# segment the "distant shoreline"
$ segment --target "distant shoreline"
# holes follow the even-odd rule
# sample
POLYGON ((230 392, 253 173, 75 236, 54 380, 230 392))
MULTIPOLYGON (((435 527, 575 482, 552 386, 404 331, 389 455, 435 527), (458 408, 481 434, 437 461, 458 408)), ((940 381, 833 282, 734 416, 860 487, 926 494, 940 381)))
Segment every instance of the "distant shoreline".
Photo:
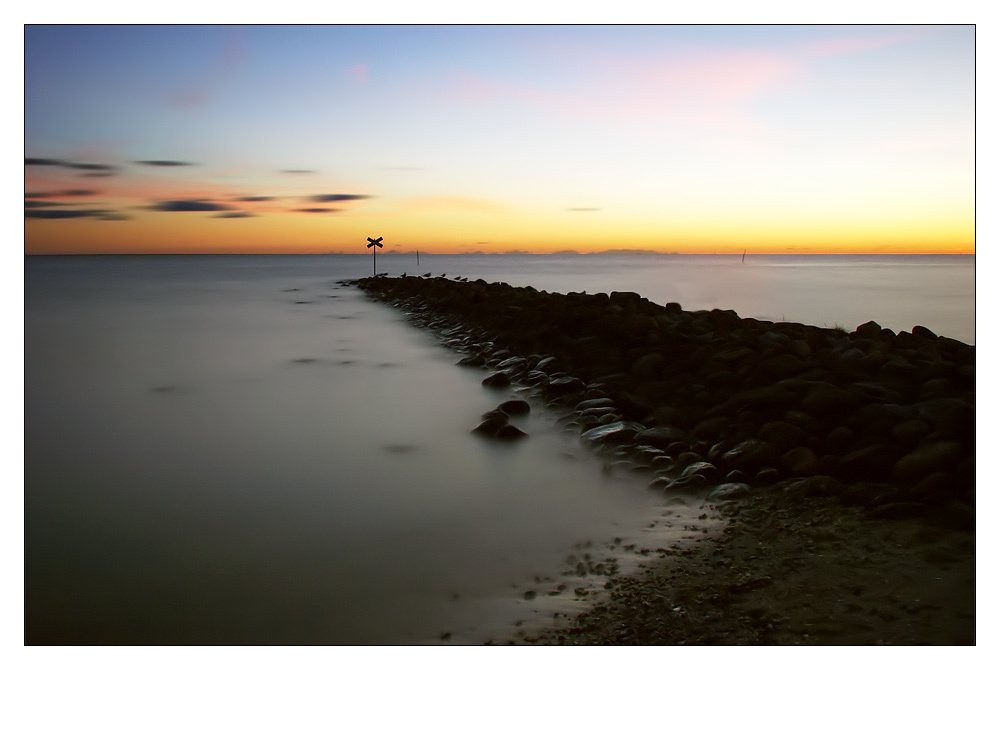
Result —
MULTIPOLYGON (((421 250, 390 250, 378 253, 379 256, 403 256, 419 254, 429 256, 497 256, 534 257, 557 256, 561 257, 618 256, 665 256, 704 257, 724 256, 741 257, 744 251, 694 252, 638 250, 581 251, 569 250, 545 252, 523 251, 506 251, 494 252, 484 251, 438 252, 421 250)), ((325 256, 371 257, 371 252, 295 251, 242 251, 238 252, 200 251, 189 252, 175 251, 121 252, 108 253, 86 252, 49 252, 25 253, 24 258, 39 257, 135 257, 198 256, 221 257, 261 256, 291 257, 325 256)), ((748 259, 763 257, 939 257, 947 256, 976 257, 976 252, 914 252, 898 253, 876 252, 844 252, 751 252, 746 255, 748 259)))

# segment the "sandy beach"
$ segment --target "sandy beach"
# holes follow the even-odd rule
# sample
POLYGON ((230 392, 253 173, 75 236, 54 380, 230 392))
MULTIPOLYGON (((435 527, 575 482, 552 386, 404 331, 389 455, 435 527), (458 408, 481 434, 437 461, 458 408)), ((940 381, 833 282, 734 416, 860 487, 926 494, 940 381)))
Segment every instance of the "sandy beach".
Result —
MULTIPOLYGON (((353 282, 377 300, 403 308, 411 323, 434 330, 446 345, 464 354, 461 364, 485 369, 484 387, 521 386, 571 414, 568 424, 591 449, 624 459, 651 473, 650 491, 666 494, 702 490, 710 510, 726 519, 720 531, 683 547, 662 550, 636 575, 610 579, 610 597, 557 628, 523 634, 515 643, 590 645, 975 645, 975 535, 974 418, 975 348, 920 327, 896 333, 869 321, 854 331, 744 319, 727 310, 686 312, 677 305, 659 306, 631 293, 561 295, 465 279, 376 277, 353 282)), ((500 413, 479 427, 498 440, 522 439, 500 413)))

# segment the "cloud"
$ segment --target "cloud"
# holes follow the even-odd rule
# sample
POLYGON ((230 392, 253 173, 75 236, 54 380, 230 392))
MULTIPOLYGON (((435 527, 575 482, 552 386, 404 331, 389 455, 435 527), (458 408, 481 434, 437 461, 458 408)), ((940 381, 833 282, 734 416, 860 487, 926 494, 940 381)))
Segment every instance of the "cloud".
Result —
POLYGON ((171 201, 163 201, 150 207, 153 210, 168 212, 194 212, 217 211, 225 211, 228 207, 222 204, 214 202, 202 200, 175 200, 171 201))
POLYGON ((296 169, 285 169, 280 171, 280 173, 285 174, 293 175, 308 174, 316 174, 316 170, 296 169))
POLYGON ((25 198, 40 199, 51 198, 74 197, 80 197, 96 195, 101 191, 85 189, 71 189, 71 190, 25 193, 25 198))
POLYGON ((341 211, 341 209, 331 208, 322 208, 309 207, 305 208, 292 209, 297 212, 310 213, 322 214, 323 213, 333 213, 341 211))
POLYGON ((91 172, 112 173, 118 170, 117 166, 112 165, 89 163, 66 163, 66 166, 71 168, 91 172))
POLYGON ((576 212, 588 212, 599 211, 602 209, 595 207, 571 207, 566 210, 576 212))
POLYGON ((233 201, 238 202, 262 202, 276 200, 275 196, 245 196, 232 199, 233 201))
POLYGON ((36 209, 58 207, 67 205, 67 202, 39 200, 25 200, 24 205, 25 209, 36 209))
POLYGON ((38 208, 26 206, 24 213, 25 219, 66 219, 93 218, 109 220, 127 219, 127 216, 103 209, 76 209, 38 208))
POLYGON ((257 216, 257 214, 241 211, 231 211, 217 214, 212 218, 222 218, 226 219, 239 218, 249 218, 257 216))
POLYGON ((25 157, 25 166, 54 166, 84 171, 103 176, 109 174, 116 172, 118 168, 113 165, 94 163, 81 163, 68 161, 59 159, 32 157, 25 157))
POLYGON ((314 202, 325 203, 369 199, 373 196, 357 194, 323 194, 311 196, 311 200, 314 202))
POLYGON ((830 38, 803 46, 800 51, 805 57, 824 57, 848 55, 917 40, 936 34, 939 30, 926 27, 912 27, 894 31, 871 34, 854 32, 844 35, 830 38))
POLYGON ((133 163, 141 165, 163 167, 195 166, 197 163, 183 161, 169 160, 138 160, 133 163))

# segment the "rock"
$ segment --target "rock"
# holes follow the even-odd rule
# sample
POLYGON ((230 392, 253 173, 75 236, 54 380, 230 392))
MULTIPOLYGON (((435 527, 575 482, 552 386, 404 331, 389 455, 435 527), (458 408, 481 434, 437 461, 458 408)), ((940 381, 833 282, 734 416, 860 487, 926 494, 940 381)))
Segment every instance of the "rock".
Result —
POLYGON ((655 446, 662 448, 666 448, 673 443, 684 439, 685 435, 684 431, 674 427, 665 426, 647 429, 640 432, 636 435, 635 441, 640 444, 655 446))
POLYGON ((804 444, 808 438, 808 434, 801 428, 785 422, 775 421, 767 423, 761 427, 757 434, 758 438, 773 445, 780 451, 786 451, 804 444))
POLYGON ((719 485, 709 492, 706 497, 706 501, 711 502, 719 502, 744 497, 749 493, 749 487, 746 483, 740 482, 728 482, 719 485))
POLYGON ((825 442, 827 450, 836 455, 840 455, 848 451, 855 443, 857 439, 856 433, 848 427, 843 426, 839 426, 831 430, 827 436, 825 442))
POLYGON ((508 415, 515 416, 528 414, 531 408, 528 402, 520 399, 511 399, 504 402, 497 407, 500 411, 508 415))
POLYGON ((860 336, 869 338, 877 336, 882 329, 880 325, 874 321, 869 321, 859 326, 858 326, 855 333, 860 336))
POLYGON ((665 490, 673 492, 679 491, 688 492, 700 489, 710 484, 709 480, 698 474, 686 475, 671 481, 665 490))
POLYGON ((878 443, 857 449, 848 453, 840 462, 840 476, 848 481, 878 481, 888 479, 889 469, 899 457, 895 448, 886 444, 878 443))
POLYGON ((767 467, 758 471, 754 481, 755 484, 762 486, 766 486, 777 483, 781 478, 780 474, 775 468, 767 467))
POLYGON ((556 358, 552 356, 548 356, 538 362, 533 369, 543 372, 553 372, 556 365, 556 358))
POLYGON ((702 456, 692 451, 686 451, 679 454, 674 461, 674 469, 681 470, 692 464, 703 460, 702 456))
POLYGON ((512 441, 527 437, 527 433, 516 426, 508 423, 500 427, 495 436, 497 439, 505 441, 512 441))
POLYGON ((496 409, 483 415, 483 419, 472 431, 472 432, 492 437, 496 436, 499 429, 508 423, 508 418, 506 414, 500 413, 496 409))
POLYGON ((915 419, 910 419, 896 424, 892 429, 892 435, 894 439, 905 445, 912 445, 918 442, 932 431, 931 426, 923 420, 915 419))
POLYGON ((727 469, 744 471, 750 475, 767 465, 772 465, 776 457, 773 447, 760 440, 750 439, 742 442, 722 456, 721 462, 727 469))
POLYGON ((487 387, 496 388, 504 388, 510 385, 511 383, 510 377, 504 372, 497 372, 483 379, 482 384, 487 387))
POLYGON ((716 416, 702 420, 696 425, 692 431, 692 435, 699 439, 711 439, 719 435, 730 425, 731 421, 730 417, 720 416, 716 416))
POLYGON ((929 422, 936 430, 971 436, 974 434, 975 420, 975 410, 970 404, 959 398, 939 398, 917 404, 917 411, 919 416, 929 422))
POLYGON ((551 395, 560 395, 583 390, 585 385, 579 378, 568 376, 563 376, 550 380, 544 387, 547 393, 551 395))
POLYGON ((688 465, 682 472, 681 478, 695 476, 699 476, 706 480, 709 484, 717 481, 720 477, 720 472, 711 462, 699 461, 688 465))
POLYGON ((582 400, 576 405, 576 409, 580 411, 584 411, 591 408, 614 407, 614 403, 611 399, 604 397, 597 398, 582 400))
POLYGON ((787 486, 789 492, 801 498, 826 498, 840 495, 845 490, 845 486, 831 477, 824 475, 815 475, 807 478, 790 481, 787 486))
POLYGON ((526 369, 527 362, 523 357, 515 356, 511 356, 498 363, 496 366, 498 370, 504 371, 510 373, 517 372, 526 369))
POLYGON ((842 415, 852 410, 856 404, 855 399, 844 391, 828 384, 822 384, 812 389, 799 404, 800 409, 814 416, 823 417, 830 415, 842 415))
POLYGON ((583 443, 598 444, 610 443, 617 444, 633 443, 636 435, 643 430, 643 425, 632 422, 618 421, 590 429, 581 434, 580 439, 583 443))
POLYGON ((806 447, 802 446, 787 451, 780 459, 780 464, 791 476, 805 476, 815 474, 819 469, 819 462, 813 451, 806 447))
POLYGON ((784 378, 794 374, 802 370, 805 363, 795 355, 786 352, 765 359, 758 363, 757 369, 779 378, 784 378))
POLYGON ((645 355, 641 357, 633 363, 631 370, 632 374, 640 378, 649 378, 655 376, 665 364, 666 360, 661 354, 654 352, 645 355))
POLYGON ((944 441, 921 445, 897 461, 893 468, 893 478, 903 484, 911 484, 926 476, 939 471, 946 471, 954 468, 955 464, 963 457, 964 453, 961 443, 953 441, 944 441))

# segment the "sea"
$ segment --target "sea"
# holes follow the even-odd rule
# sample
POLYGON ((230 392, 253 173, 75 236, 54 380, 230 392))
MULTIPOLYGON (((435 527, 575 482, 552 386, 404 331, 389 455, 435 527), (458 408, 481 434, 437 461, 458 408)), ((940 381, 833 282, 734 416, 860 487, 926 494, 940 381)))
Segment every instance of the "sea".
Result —
POLYGON ((24 627, 27 644, 216 645, 406 645, 505 643, 567 618, 607 596, 609 575, 640 570, 667 548, 698 544, 719 524, 694 497, 670 497, 646 488, 651 478, 586 450, 556 411, 532 399, 532 412, 518 423, 530 436, 513 444, 497 444, 471 433, 481 416, 511 394, 482 387, 483 371, 455 366, 459 357, 431 332, 412 326, 398 308, 368 300, 358 289, 337 282, 378 273, 478 278, 557 292, 635 291, 657 303, 678 302, 685 309, 732 309, 744 317, 852 329, 870 320, 897 331, 919 326, 968 343, 975 343, 975 256, 794 256, 387 254, 378 255, 30 256, 25 258, 24 627))

